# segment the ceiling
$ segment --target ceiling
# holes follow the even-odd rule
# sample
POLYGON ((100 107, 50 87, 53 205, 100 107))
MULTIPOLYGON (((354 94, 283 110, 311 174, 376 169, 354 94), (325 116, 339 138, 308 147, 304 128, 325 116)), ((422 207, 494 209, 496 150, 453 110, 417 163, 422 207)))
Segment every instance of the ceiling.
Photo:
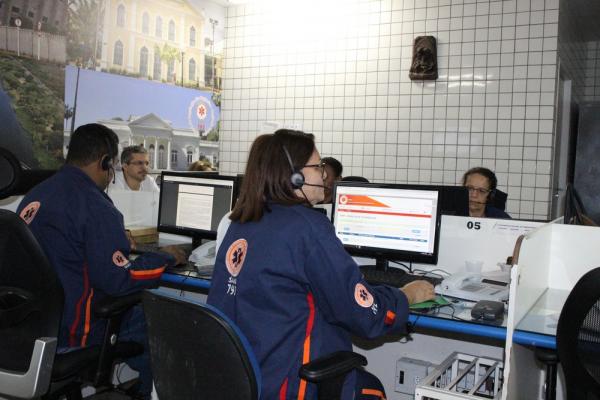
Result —
MULTIPOLYGON (((561 4, 561 12, 567 9, 569 14, 573 16, 574 21, 581 29, 584 41, 600 41, 600 0, 560 0, 561 4)), ((209 0, 224 7, 251 2, 253 0, 209 0)))

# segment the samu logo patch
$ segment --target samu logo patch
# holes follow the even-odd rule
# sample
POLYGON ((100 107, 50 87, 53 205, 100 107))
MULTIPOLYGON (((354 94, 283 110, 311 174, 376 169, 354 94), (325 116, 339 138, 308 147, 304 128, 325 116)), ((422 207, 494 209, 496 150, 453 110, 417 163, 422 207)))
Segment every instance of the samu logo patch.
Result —
POLYGON ((358 305, 365 308, 368 308, 372 306, 374 302, 374 298, 365 286, 361 283, 357 283, 355 287, 355 300, 358 305))
POLYGON ((247 254, 248 242, 244 239, 238 239, 230 245, 227 251, 226 256, 226 267, 232 277, 237 277, 241 270, 243 266, 247 254))
POLYGON ((40 207, 40 202, 36 201, 29 203, 21 212, 20 214, 21 220, 22 218, 24 222, 29 225, 34 218, 38 211, 40 207))
POLYGON ((130 263, 127 257, 125 257, 123 253, 118 250, 113 253, 112 260, 115 265, 123 268, 127 267, 130 263))

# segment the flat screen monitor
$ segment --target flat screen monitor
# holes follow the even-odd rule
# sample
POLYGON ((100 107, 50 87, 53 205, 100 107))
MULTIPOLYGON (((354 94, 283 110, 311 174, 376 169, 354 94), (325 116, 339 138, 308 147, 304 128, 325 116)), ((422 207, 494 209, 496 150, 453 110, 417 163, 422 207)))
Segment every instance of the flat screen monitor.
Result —
POLYGON ((438 256, 440 221, 440 188, 432 186, 347 182, 338 182, 334 187, 332 219, 336 235, 351 254, 361 256, 374 257, 377 261, 377 269, 386 270, 389 261, 400 261, 436 264, 438 256))
POLYGON ((204 172, 163 172, 161 178, 162 182, 160 194, 158 220, 158 231, 168 233, 191 236, 195 247, 200 244, 201 239, 215 239, 219 222, 233 207, 237 198, 238 180, 235 176, 222 176, 215 174, 208 174, 204 172))
POLYGON ((444 215, 469 216, 469 196, 467 188, 462 186, 440 186, 441 192, 440 206, 441 212, 444 215))

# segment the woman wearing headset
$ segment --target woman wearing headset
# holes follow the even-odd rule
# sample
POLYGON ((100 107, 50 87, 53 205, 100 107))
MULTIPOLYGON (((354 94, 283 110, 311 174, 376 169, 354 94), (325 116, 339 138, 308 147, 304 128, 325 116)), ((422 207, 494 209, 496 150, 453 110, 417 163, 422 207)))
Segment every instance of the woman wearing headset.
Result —
POLYGON ((497 185, 497 179, 493 171, 483 167, 474 167, 465 172, 462 179, 462 185, 468 189, 469 201, 469 216, 474 217, 505 218, 505 219, 512 218, 505 212, 489 204, 495 193, 497 185))
MULTIPOLYGON (((365 282, 357 266, 335 235, 333 227, 324 215, 313 210, 311 206, 323 200, 324 167, 314 143, 313 135, 291 130, 280 130, 273 134, 259 136, 252 145, 239 199, 230 217, 232 221, 218 252, 210 291, 207 302, 219 308, 233 320, 247 336, 260 365, 262 378, 262 399, 316 399, 316 387, 298 378, 299 366, 313 359, 341 350, 352 350, 350 334, 371 338, 405 330, 409 304, 434 298, 433 286, 423 281, 413 282, 400 289, 383 286, 372 287, 365 282)), ((342 399, 376 399, 385 397, 380 381, 366 371, 355 371, 346 378, 342 399)))

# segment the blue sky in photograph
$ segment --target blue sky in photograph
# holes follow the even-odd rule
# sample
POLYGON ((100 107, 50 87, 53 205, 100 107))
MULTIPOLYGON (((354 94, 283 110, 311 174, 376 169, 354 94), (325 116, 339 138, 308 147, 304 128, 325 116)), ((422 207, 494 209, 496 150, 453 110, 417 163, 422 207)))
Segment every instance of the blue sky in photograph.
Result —
MULTIPOLYGON (((77 107, 75 119, 75 128, 83 124, 94 122, 104 119, 120 118, 127 121, 132 115, 140 117, 149 113, 153 113, 163 119, 169 121, 174 128, 194 128, 198 121, 193 111, 191 125, 188 116, 188 111, 192 103, 199 97, 203 97, 213 109, 213 119, 210 112, 205 121, 206 131, 210 130, 219 119, 219 110, 211 101, 212 92, 192 89, 164 83, 100 72, 92 70, 80 69, 79 83, 77 94, 77 107)), ((73 108, 76 88, 77 68, 68 64, 65 73, 65 103, 73 108)), ((70 129, 71 121, 67 120, 65 124, 66 129, 70 129)))

